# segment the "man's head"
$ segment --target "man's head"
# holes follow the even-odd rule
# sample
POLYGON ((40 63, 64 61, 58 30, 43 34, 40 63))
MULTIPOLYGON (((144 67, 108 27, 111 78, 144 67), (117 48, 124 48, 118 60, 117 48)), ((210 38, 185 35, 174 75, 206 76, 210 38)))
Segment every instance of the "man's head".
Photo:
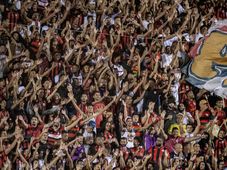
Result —
POLYGON ((194 99, 195 97, 194 93, 192 92, 194 91, 189 91, 187 94, 188 98, 190 99, 194 99))
POLYGON ((34 21, 39 21, 40 19, 40 14, 38 12, 34 12, 36 13, 33 13, 32 18, 34 21))
POLYGON ((159 137, 158 137, 156 142, 156 146, 160 147, 163 146, 163 139, 159 137))
POLYGON ((97 136, 95 140, 96 145, 101 146, 103 144, 104 138, 101 136, 97 136))
POLYGON ((225 165, 225 161, 219 161, 218 166, 219 169, 222 170, 226 168, 225 165))
POLYGON ((127 95, 125 101, 127 105, 131 105, 133 100, 132 101, 132 97, 128 95, 128 97, 127 95))
POLYGON ((202 99, 199 103, 200 109, 203 110, 203 108, 207 108, 208 106, 208 101, 204 99, 202 99))
POLYGON ((223 139, 225 134, 226 133, 222 130, 220 130, 218 134, 218 138, 221 139, 223 139))
POLYGON ((133 34, 135 30, 134 26, 131 24, 129 24, 128 27, 128 32, 129 34, 133 34))
POLYGON ((93 108, 92 104, 89 104, 87 108, 87 110, 89 114, 93 114, 94 111, 93 108))
POLYGON ((47 143, 48 137, 48 133, 46 132, 44 132, 41 137, 40 141, 43 143, 47 143))
POLYGON ((122 137, 120 141, 120 145, 122 146, 126 146, 127 144, 127 138, 123 137, 122 137))
POLYGON ((179 132, 178 127, 177 129, 176 127, 172 129, 172 134, 175 138, 178 137, 179 132))
POLYGON ((81 133, 77 133, 77 140, 79 144, 83 144, 84 139, 82 134, 81 133))
POLYGON ((107 122, 105 126, 105 130, 110 131, 111 129, 111 123, 109 122, 107 122))
POLYGON ((187 124, 186 127, 187 134, 188 132, 189 134, 193 132, 193 128, 194 129, 192 124, 187 124))
POLYGON ((37 127, 39 123, 39 121, 37 117, 35 116, 33 116, 31 120, 31 123, 32 127, 37 127))
POLYGON ((68 132, 66 131, 64 131, 62 135, 62 140, 66 142, 68 141, 69 137, 68 132))
POLYGON ((183 114, 182 113, 178 113, 176 116, 176 121, 178 124, 182 123, 183 119, 183 114))
POLYGON ((174 148, 176 153, 178 154, 182 152, 183 151, 183 147, 182 144, 178 143, 176 144, 175 144, 174 148))
POLYGON ((216 106, 218 108, 223 108, 223 101, 224 100, 220 99, 218 101, 217 99, 216 106))
POLYGON ((92 24, 93 20, 93 16, 91 15, 90 14, 87 18, 88 24, 92 24))
POLYGON ((153 126, 151 126, 149 130, 150 135, 154 135, 156 132, 155 127, 153 126))
POLYGON ((6 102, 7 101, 3 100, 2 101, 0 104, 0 109, 2 109, 2 110, 6 109, 6 102))
POLYGON ((46 80, 43 85, 45 90, 47 90, 51 88, 52 84, 52 82, 48 80, 46 80))
POLYGON ((174 97, 170 97, 170 99, 169 97, 167 103, 168 101, 168 109, 170 110, 174 110, 175 108, 175 98, 174 97))
POLYGON ((201 149, 199 144, 197 143, 196 142, 193 146, 194 154, 199 154, 199 153, 201 149))
POLYGON ((74 64, 71 68, 71 71, 74 75, 75 74, 79 71, 80 67, 79 66, 75 64, 75 66, 74 64))
POLYGON ((102 169, 101 164, 99 163, 94 165, 94 170, 98 170, 102 169))
POLYGON ((58 118, 59 119, 54 119, 53 125, 53 129, 55 132, 59 130, 61 125, 60 123, 60 119, 58 118))
POLYGON ((132 120, 133 118, 133 123, 139 123, 140 119, 140 118, 139 114, 133 114, 132 120))
POLYGON ((183 112, 185 108, 184 104, 182 103, 180 103, 178 107, 178 110, 181 112, 183 112))
POLYGON ((140 138, 139 137, 135 137, 133 141, 134 147, 138 147, 140 144, 140 138))
POLYGON ((88 101, 88 97, 87 94, 83 93, 85 94, 82 94, 81 98, 81 102, 84 103, 86 103, 88 101))
POLYGON ((84 162, 82 160, 78 160, 75 165, 76 169, 77 170, 82 170, 84 167, 84 162))
POLYGON ((99 101, 101 99, 101 95, 100 92, 96 91, 93 96, 93 97, 95 101, 99 101))
POLYGON ((127 117, 126 120, 127 127, 132 127, 133 123, 132 118, 131 117, 127 117))
POLYGON ((6 47, 4 45, 0 45, 0 55, 3 54, 5 54, 7 51, 6 47))
POLYGON ((120 27, 122 23, 121 22, 121 18, 119 17, 115 17, 115 22, 114 23, 116 27, 120 27))
POLYGON ((148 109, 150 110, 154 110, 155 102, 154 101, 150 101, 148 105, 148 109))

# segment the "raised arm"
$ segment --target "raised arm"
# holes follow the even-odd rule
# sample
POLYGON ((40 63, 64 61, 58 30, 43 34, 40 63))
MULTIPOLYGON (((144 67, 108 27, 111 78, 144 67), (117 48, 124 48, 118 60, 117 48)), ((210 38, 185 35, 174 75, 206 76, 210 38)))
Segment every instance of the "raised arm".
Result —
POLYGON ((161 116, 162 120, 161 118, 160 131, 161 132, 165 140, 169 139, 168 138, 168 135, 165 133, 164 128, 164 120, 166 113, 165 109, 163 112, 162 110, 161 116))
POLYGON ((54 95, 57 91, 60 86, 68 79, 68 76, 65 76, 63 80, 56 85, 54 90, 47 98, 48 101, 50 101, 50 100, 54 95))
POLYGON ((201 139, 205 136, 196 136, 194 137, 186 138, 184 142, 186 143, 194 141, 200 139, 201 139))
POLYGON ((97 112, 93 115, 89 117, 82 121, 82 125, 83 124, 90 120, 91 119, 96 117, 104 112, 115 102, 116 98, 116 95, 111 102, 107 105, 100 111, 97 112))
POLYGON ((75 126, 80 122, 78 121, 81 121, 83 117, 81 115, 79 118, 75 120, 69 125, 65 127, 66 132, 67 131, 74 127, 75 126))
POLYGON ((20 116, 22 115, 18 116, 18 118, 22 124, 23 127, 27 129, 29 125, 25 122, 22 116, 20 116))
POLYGON ((68 96, 73 104, 74 107, 81 115, 85 115, 85 113, 80 109, 75 100, 73 93, 71 92, 72 93, 68 93, 68 96))
POLYGON ((196 136, 199 132, 201 124, 198 111, 195 112, 195 117, 197 124, 197 125, 193 133, 193 136, 196 136))
POLYGON ((56 8, 53 13, 49 15, 40 21, 41 25, 42 24, 48 21, 53 17, 59 12, 60 12, 60 8, 56 8))
POLYGON ((9 147, 6 149, 5 150, 5 154, 8 155, 16 145, 18 141, 18 139, 22 136, 18 135, 16 136, 15 137, 15 141, 14 139, 13 143, 11 143, 9 147))

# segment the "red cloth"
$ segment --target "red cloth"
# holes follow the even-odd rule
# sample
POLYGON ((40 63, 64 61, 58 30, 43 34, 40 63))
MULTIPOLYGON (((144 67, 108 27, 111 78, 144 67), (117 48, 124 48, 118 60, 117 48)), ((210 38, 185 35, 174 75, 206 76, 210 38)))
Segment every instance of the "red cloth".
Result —
POLYGON ((113 134, 106 130, 104 132, 104 137, 105 141, 108 140, 106 141, 113 139, 114 135, 113 137, 113 134))
POLYGON ((129 152, 130 152, 128 148, 126 147, 122 147, 119 149, 123 152, 123 156, 125 160, 127 160, 129 156, 129 152))
POLYGON ((61 126, 58 131, 55 131, 51 128, 48 133, 48 143, 52 145, 56 145, 61 144, 59 142, 61 141, 62 137, 62 133, 64 130, 64 128, 65 127, 61 126))
POLYGON ((222 110, 215 110, 215 115, 217 116, 218 124, 219 125, 221 125, 223 121, 226 117, 226 113, 222 110))
POLYGON ((151 156, 151 160, 158 164, 159 164, 160 161, 163 162, 162 160, 164 159, 164 154, 165 150, 164 147, 160 147, 154 146, 156 147, 151 147, 148 151, 149 155, 150 153, 152 157, 151 156))
MULTIPOLYGON (((104 103, 100 102, 98 103, 96 103, 93 108, 94 110, 94 112, 98 112, 98 110, 102 110, 105 106, 104 103)), ((101 121, 103 120, 103 116, 104 115, 100 114, 96 117, 95 121, 96 119, 96 128, 100 128, 101 121)))
POLYGON ((34 127, 31 125, 30 124, 26 130, 26 136, 29 137, 38 137, 41 133, 44 126, 43 124, 39 125, 36 127, 34 127))
POLYGON ((14 28, 17 24, 19 20, 20 15, 19 14, 19 13, 11 11, 11 13, 10 11, 7 15, 7 19, 9 20, 9 27, 10 31, 13 31, 14 28))
POLYGON ((171 137, 170 135, 165 143, 165 147, 169 153, 173 152, 174 150, 175 143, 176 144, 178 143, 183 144, 185 139, 184 137, 176 137, 176 138, 171 135, 171 137))
POLYGON ((188 107, 187 105, 186 111, 190 113, 194 113, 196 110, 196 102, 194 100, 190 99, 188 102, 188 107))
POLYGON ((144 155, 145 150, 144 149, 142 146, 137 147, 131 148, 131 151, 134 157, 143 157, 144 155))
POLYGON ((134 123, 133 126, 133 128, 135 131, 136 136, 139 137, 142 135, 141 131, 139 131, 139 128, 141 128, 141 125, 138 123, 134 123))

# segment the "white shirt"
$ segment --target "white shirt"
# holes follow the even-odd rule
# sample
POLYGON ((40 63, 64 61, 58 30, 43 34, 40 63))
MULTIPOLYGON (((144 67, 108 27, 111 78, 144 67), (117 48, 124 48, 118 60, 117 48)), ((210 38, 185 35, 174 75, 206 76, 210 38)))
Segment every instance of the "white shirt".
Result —
POLYGON ((175 83, 175 84, 171 86, 171 91, 173 96, 174 96, 176 104, 178 105, 179 103, 179 99, 178 90, 180 86, 179 82, 175 83))
POLYGON ((147 20, 143 20, 142 23, 144 28, 147 29, 148 29, 149 22, 147 20))
POLYGON ((92 16, 93 18, 93 22, 96 23, 96 19, 97 17, 96 12, 88 12, 87 16, 84 17, 84 24, 82 24, 86 26, 88 23, 88 18, 87 20, 88 16, 92 16))
POLYGON ((183 8, 181 4, 178 4, 177 11, 178 9, 179 14, 184 13, 185 9, 183 8))
POLYGON ((195 42, 196 44, 200 39, 201 38, 205 37, 200 33, 198 33, 197 35, 196 33, 195 42))
POLYGON ((171 63, 173 59, 173 55, 172 54, 168 54, 164 53, 161 55, 162 59, 162 67, 164 68, 168 66, 170 66, 171 63))
MULTIPOLYGON (((172 46, 172 44, 173 42, 178 40, 178 37, 176 36, 174 37, 173 37, 165 41, 164 40, 164 44, 165 48, 167 46, 172 46)), ((188 33, 184 33, 182 36, 186 39, 186 41, 190 42, 190 37, 188 33)))
POLYGON ((134 146, 133 141, 136 134, 135 133, 133 129, 132 132, 129 132, 126 128, 126 130, 122 135, 121 137, 127 138, 127 142, 126 147, 129 148, 133 148, 134 146))
POLYGON ((117 16, 121 13, 117 13, 112 15, 110 16, 112 17, 110 17, 106 15, 103 17, 103 21, 105 19, 110 19, 110 24, 113 25, 115 24, 115 20, 114 22, 116 16, 117 16))
POLYGON ((118 76, 122 76, 124 73, 124 69, 122 65, 119 64, 117 65, 112 66, 114 67, 115 70, 116 68, 118 76))

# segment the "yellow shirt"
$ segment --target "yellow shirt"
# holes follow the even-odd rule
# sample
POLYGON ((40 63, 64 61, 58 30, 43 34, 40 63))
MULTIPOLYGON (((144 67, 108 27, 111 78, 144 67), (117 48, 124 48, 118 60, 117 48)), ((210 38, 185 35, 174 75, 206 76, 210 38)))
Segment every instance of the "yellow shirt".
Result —
MULTIPOLYGON (((168 131, 169 134, 173 134, 172 133, 173 128, 177 128, 178 130, 178 134, 180 137, 181 133, 181 129, 179 124, 175 123, 173 124, 171 124, 168 131)), ((182 134, 186 133, 186 125, 182 125, 183 129, 183 133, 182 134)))

